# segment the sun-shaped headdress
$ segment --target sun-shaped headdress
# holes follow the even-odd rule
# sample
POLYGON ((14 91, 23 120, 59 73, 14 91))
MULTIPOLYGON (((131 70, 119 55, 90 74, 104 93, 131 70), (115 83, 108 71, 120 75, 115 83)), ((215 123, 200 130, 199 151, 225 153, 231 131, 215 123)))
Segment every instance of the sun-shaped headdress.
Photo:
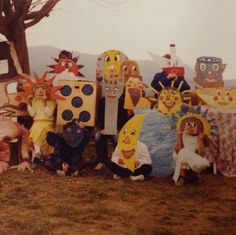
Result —
POLYGON ((176 81, 172 81, 171 86, 164 86, 162 82, 160 81, 158 82, 162 89, 159 92, 149 86, 157 95, 157 99, 155 100, 156 104, 155 104, 153 109, 158 111, 162 113, 162 114, 171 115, 175 115, 179 112, 181 111, 181 106, 184 105, 189 104, 191 99, 190 95, 190 90, 183 90, 182 87, 185 83, 182 81, 178 84, 177 85, 176 81))
POLYGON ((181 112, 179 113, 179 117, 176 125, 176 129, 179 130, 183 127, 183 123, 188 120, 195 119, 197 119, 199 123, 200 122, 201 122, 203 129, 202 131, 204 135, 209 136, 215 137, 217 134, 217 126, 214 119, 207 117, 208 109, 207 109, 204 111, 201 110, 201 106, 193 107, 182 106, 181 112))
POLYGON ((63 87, 59 86, 54 86, 52 85, 54 80, 56 76, 54 76, 51 78, 47 80, 46 78, 47 76, 47 72, 46 72, 41 76, 43 77, 39 77, 35 72, 34 75, 34 80, 29 77, 24 77, 25 82, 23 83, 21 87, 24 92, 24 95, 29 96, 34 96, 35 89, 38 87, 44 87, 46 91, 48 99, 57 100, 57 99, 62 100, 64 100, 65 99, 61 96, 57 94, 57 90, 58 91, 63 87))
POLYGON ((79 70, 85 66, 83 65, 76 64, 79 58, 79 56, 72 58, 72 53, 70 53, 70 56, 66 55, 62 53, 60 53, 59 58, 53 58, 56 63, 57 64, 51 65, 49 65, 47 66, 53 70, 49 71, 51 73, 59 74, 67 70, 69 72, 74 74, 75 76, 80 77, 84 77, 84 76, 79 70))

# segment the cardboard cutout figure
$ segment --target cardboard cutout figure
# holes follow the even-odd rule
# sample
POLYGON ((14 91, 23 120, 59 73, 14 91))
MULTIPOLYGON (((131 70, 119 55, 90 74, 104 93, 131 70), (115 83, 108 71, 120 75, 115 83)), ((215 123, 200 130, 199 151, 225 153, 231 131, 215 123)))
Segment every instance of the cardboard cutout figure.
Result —
POLYGON ((135 166, 136 154, 136 149, 137 143, 142 125, 145 115, 146 114, 141 114, 137 115, 132 118, 124 125, 119 134, 118 141, 119 159, 123 162, 126 167, 133 172, 134 172, 135 166))
POLYGON ((121 76, 125 83, 128 81, 129 77, 138 77, 142 74, 140 74, 140 70, 137 62, 132 60, 125 60, 121 65, 121 76))
POLYGON ((177 129, 178 133, 177 140, 173 157, 176 162, 175 172, 173 176, 173 180, 175 181, 177 185, 181 185, 188 180, 186 170, 191 170, 191 179, 188 181, 193 181, 198 180, 198 176, 193 174, 193 172, 199 173, 206 169, 210 165, 208 159, 204 158, 206 149, 206 136, 209 136, 211 132, 211 128, 209 123, 206 118, 205 118, 199 114, 195 113, 188 112, 180 118, 177 123, 177 129), (179 179, 180 175, 182 177, 179 179))
POLYGON ((86 80, 70 81, 65 80, 61 80, 58 84, 62 87, 60 91, 63 98, 64 96, 64 100, 58 101, 57 118, 57 125, 64 125, 68 122, 72 121, 73 119, 77 119, 86 126, 94 126, 95 124, 96 99, 97 95, 97 87, 96 82, 86 80))
POLYGON ((98 57, 97 66, 97 72, 96 70, 97 77, 97 81, 101 81, 103 80, 107 82, 111 82, 108 80, 111 80, 117 82, 122 79, 120 75, 121 69, 120 71, 121 64, 123 61, 127 59, 127 57, 125 54, 118 50, 111 49, 111 50, 106 51, 103 53, 98 57))
POLYGON ((223 75, 226 65, 222 63, 222 59, 217 57, 211 57, 204 56, 197 58, 197 61, 195 65, 196 75, 193 80, 198 84, 203 87, 207 87, 211 88, 218 87, 222 87, 224 86, 223 75))
POLYGON ((27 107, 27 100, 23 93, 18 91, 19 87, 19 81, 22 77, 21 76, 17 77, 19 78, 15 77, 11 79, 2 79, 0 83, 0 95, 1 93, 0 102, 0 115, 3 116, 8 116, 12 117, 21 116, 28 116, 27 107))
POLYGON ((217 88, 204 88, 200 89, 200 88, 195 90, 197 95, 209 106, 215 108, 231 109, 235 109, 236 107, 236 89, 227 88, 221 87, 217 88))

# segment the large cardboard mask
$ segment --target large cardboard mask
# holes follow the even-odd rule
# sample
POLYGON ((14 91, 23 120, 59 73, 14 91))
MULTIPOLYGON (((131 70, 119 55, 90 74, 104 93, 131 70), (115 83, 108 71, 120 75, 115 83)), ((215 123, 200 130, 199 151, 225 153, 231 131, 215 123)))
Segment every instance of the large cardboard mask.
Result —
POLYGON ((196 89, 196 94, 209 106, 215 108, 235 109, 236 107, 236 89, 233 89, 221 87, 219 88, 210 88, 196 89))
POLYGON ((200 114, 195 113, 191 112, 187 112, 187 113, 180 118, 179 118, 177 123, 176 128, 179 132, 180 129, 183 133, 184 130, 187 134, 192 135, 198 135, 199 133, 203 133, 204 135, 209 136, 211 133, 211 127, 207 119, 200 114))
POLYGON ((119 158, 123 161, 126 167, 132 171, 134 171, 135 166, 136 152, 137 143, 142 125, 144 120, 145 114, 138 114, 132 118, 124 125, 119 134, 118 141, 119 158))
POLYGON ((137 62, 132 60, 125 60, 121 65, 121 76, 126 84, 127 80, 128 82, 129 77, 139 77, 140 75, 140 70, 137 62))
POLYGON ((174 86, 174 80, 171 85, 171 87, 164 87, 161 82, 160 85, 162 86, 162 90, 158 93, 159 92, 155 91, 156 92, 158 96, 156 105, 155 105, 154 109, 156 109, 163 114, 169 115, 173 115, 176 114, 181 111, 181 106, 185 104, 186 105, 185 101, 186 102, 189 101, 190 103, 191 97, 185 95, 189 93, 189 91, 186 91, 180 92, 183 82, 182 81, 176 89, 174 86))
POLYGON ((106 51, 99 56, 97 63, 97 69, 103 78, 107 83, 109 80, 116 81, 121 78, 120 74, 121 70, 120 72, 121 63, 128 58, 127 57, 125 54, 118 50, 112 50, 114 49, 106 51))
POLYGON ((181 93, 176 89, 172 88, 165 88, 161 90, 158 101, 157 108, 161 113, 169 115, 175 114, 179 112, 180 112, 181 108, 182 103, 183 105, 181 93))
POLYGON ((175 46, 176 45, 172 44, 170 46, 170 54, 167 54, 162 57, 153 53, 148 52, 150 53, 149 54, 152 58, 163 70, 167 75, 171 73, 173 73, 177 75, 178 76, 183 76, 185 71, 184 70, 183 63, 176 55, 176 51, 175 46))
POLYGON ((127 109, 132 110, 135 108, 149 108, 151 107, 151 103, 149 100, 142 96, 143 94, 143 90, 144 86, 142 80, 143 79, 139 76, 130 76, 125 84, 125 97, 124 108, 127 109))
POLYGON ((75 122, 69 122, 71 123, 67 123, 63 128, 63 137, 65 141, 69 146, 73 148, 77 148, 83 140, 84 138, 84 134, 79 127, 75 122))
POLYGON ((57 119, 57 125, 64 125, 68 122, 74 119, 78 119, 86 126, 95 126, 95 117, 96 103, 97 89, 96 82, 81 80, 75 81, 61 80, 58 84, 62 87, 60 91, 62 97, 64 97, 64 100, 58 100, 57 119))
POLYGON ((102 82, 102 91, 103 95, 105 98, 105 107, 104 130, 104 134, 109 135, 116 135, 117 133, 117 127, 118 109, 118 105, 119 99, 121 96, 123 92, 124 88, 124 84, 122 82, 121 84, 115 83, 108 83, 104 82, 103 84, 102 82))
POLYGON ((197 57, 197 61, 195 65, 196 75, 194 79, 195 82, 203 87, 222 87, 224 86, 223 77, 223 73, 225 69, 226 65, 227 64, 222 64, 222 58, 212 57, 203 56, 198 58, 197 57))

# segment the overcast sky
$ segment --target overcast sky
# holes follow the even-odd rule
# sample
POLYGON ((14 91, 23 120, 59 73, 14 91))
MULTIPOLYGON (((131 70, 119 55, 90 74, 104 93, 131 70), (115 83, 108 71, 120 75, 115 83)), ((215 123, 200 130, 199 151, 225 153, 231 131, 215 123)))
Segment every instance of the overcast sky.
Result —
POLYGON ((162 55, 169 52, 169 43, 176 43, 177 56, 181 58, 183 62, 193 67, 198 56, 214 56, 221 57, 227 65, 224 75, 224 79, 236 79, 236 0, 61 0, 49 17, 42 20, 41 22, 27 30, 28 46, 43 45, 52 45, 61 49, 65 49, 84 53, 99 54, 106 50, 113 48, 121 50, 131 59, 151 59, 146 51, 151 51, 157 54, 162 55))

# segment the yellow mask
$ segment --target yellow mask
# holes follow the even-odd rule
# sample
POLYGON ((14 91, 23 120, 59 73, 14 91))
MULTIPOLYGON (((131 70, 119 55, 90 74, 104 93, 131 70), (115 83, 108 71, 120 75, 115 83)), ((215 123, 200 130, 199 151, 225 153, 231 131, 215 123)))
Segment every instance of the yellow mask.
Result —
POLYGON ((212 88, 196 89, 196 94, 209 106, 215 108, 225 108, 232 109, 236 108, 236 89, 229 89, 222 87, 218 88, 212 88))
POLYGON ((132 118, 124 125, 119 134, 118 141, 119 158, 122 159, 127 168, 134 172, 135 167, 136 151, 136 149, 137 143, 142 125, 145 115, 146 114, 139 114, 137 115, 136 115, 132 118))
POLYGON ((159 96, 157 108, 161 113, 169 115, 175 114, 181 111, 181 105, 183 105, 181 93, 177 89, 169 88, 165 88, 163 89, 162 89, 159 96))

